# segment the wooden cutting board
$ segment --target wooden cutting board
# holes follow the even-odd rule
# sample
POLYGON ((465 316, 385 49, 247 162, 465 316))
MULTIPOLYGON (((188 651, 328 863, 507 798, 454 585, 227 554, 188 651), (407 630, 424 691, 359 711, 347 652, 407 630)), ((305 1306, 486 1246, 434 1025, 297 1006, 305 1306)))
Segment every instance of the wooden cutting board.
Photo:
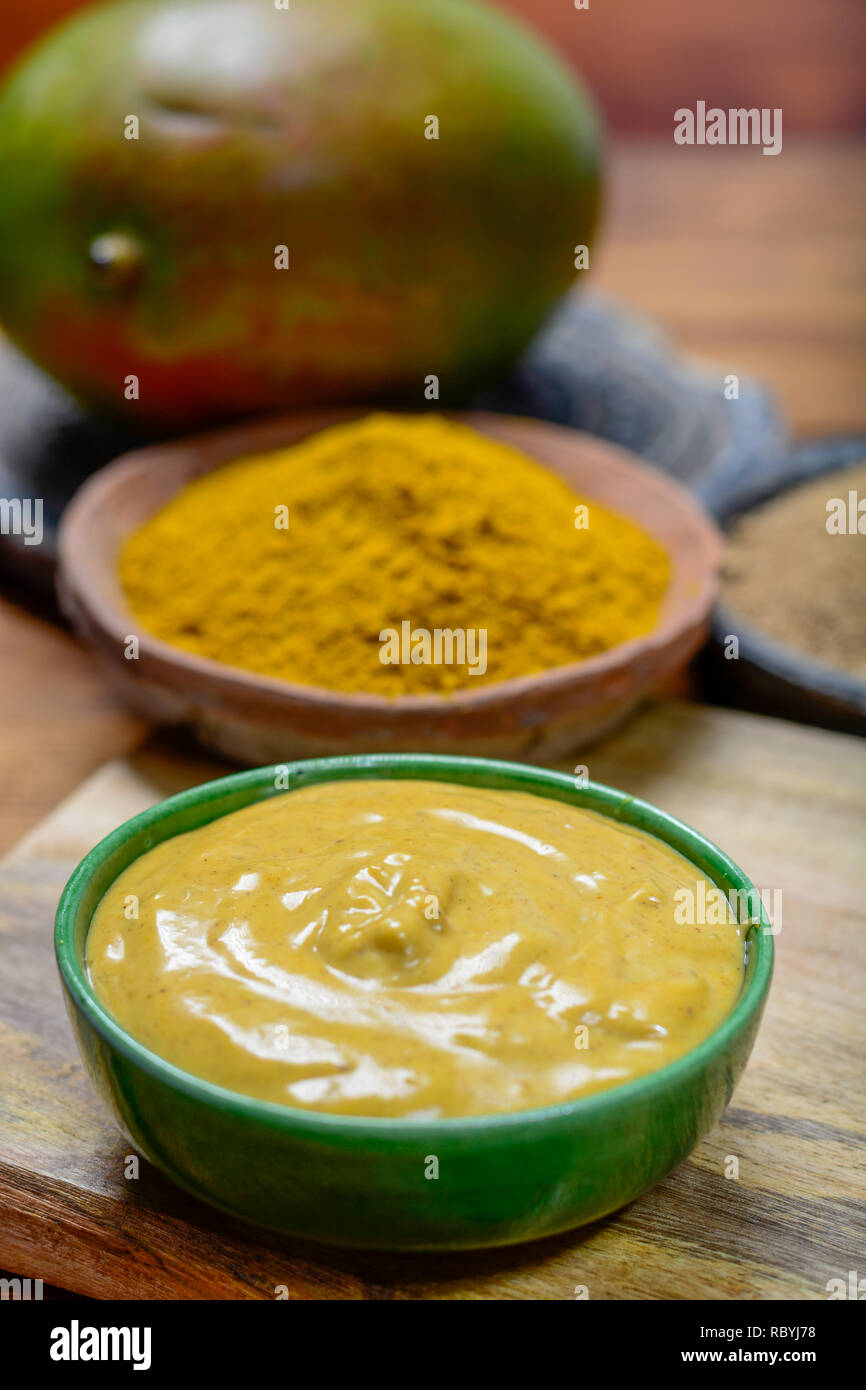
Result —
POLYGON ((825 1299, 827 1281, 866 1267, 863 1011, 866 881, 863 865, 866 744, 852 738, 733 712, 666 703, 647 712, 589 757, 589 775, 655 801, 719 841, 763 889, 782 889, 783 911, 776 978, 753 1058, 722 1121, 677 1172, 625 1210, 582 1230, 524 1247, 442 1256, 399 1256, 326 1250, 274 1237, 217 1214, 178 1190, 143 1161, 137 1181, 123 1177, 128 1144, 116 1133, 82 1070, 64 1013, 52 952, 52 919, 58 895, 72 866, 103 834, 154 800, 226 769, 191 759, 164 738, 100 769, 0 864, 0 1267, 86 1295, 127 1298, 273 1298, 281 1285, 297 1298, 392 1298, 571 1299, 582 1285, 593 1299, 825 1299), (734 1157, 740 1176, 725 1177, 734 1157))

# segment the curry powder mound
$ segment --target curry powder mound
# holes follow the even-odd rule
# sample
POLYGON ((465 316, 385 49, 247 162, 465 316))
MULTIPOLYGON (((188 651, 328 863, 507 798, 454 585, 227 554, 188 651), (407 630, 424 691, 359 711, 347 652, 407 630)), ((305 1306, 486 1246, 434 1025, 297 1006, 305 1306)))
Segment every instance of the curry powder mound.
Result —
POLYGON ((120 557, 120 576, 131 610, 149 632, 190 652, 273 677, 341 690, 384 694, 443 693, 519 676, 589 657, 653 628, 670 575, 666 551, 634 524, 593 502, 584 505, 565 483, 518 451, 443 417, 375 415, 321 432, 290 448, 235 461, 190 484, 130 538, 120 557), (449 629, 486 633, 486 670, 464 664, 383 664, 385 634, 409 623, 413 633, 449 629))

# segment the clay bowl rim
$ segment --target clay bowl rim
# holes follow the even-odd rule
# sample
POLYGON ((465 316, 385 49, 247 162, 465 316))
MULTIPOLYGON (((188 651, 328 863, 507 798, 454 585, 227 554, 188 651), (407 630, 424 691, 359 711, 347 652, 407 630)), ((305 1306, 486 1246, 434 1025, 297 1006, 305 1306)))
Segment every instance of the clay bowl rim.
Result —
MULTIPOLYGON (((724 541, 713 520, 682 486, 632 453, 593 435, 530 417, 479 411, 443 411, 437 413, 521 448, 543 468, 563 477, 557 468, 510 438, 512 430, 558 438, 579 453, 603 457, 606 469, 630 475, 640 495, 654 493, 688 521, 695 540, 700 539, 701 571, 692 595, 684 596, 667 612, 670 590, 663 601, 661 619, 648 633, 618 644, 596 656, 446 694, 402 694, 390 696, 307 685, 251 671, 186 651, 148 632, 126 605, 114 564, 94 564, 88 538, 94 529, 104 529, 113 498, 157 467, 173 485, 120 534, 124 539, 191 481, 230 461, 297 442, 326 428, 377 413, 376 408, 358 406, 277 416, 140 447, 117 458, 88 478, 65 510, 58 533, 58 592, 63 610, 80 608, 92 628, 120 654, 130 632, 138 635, 140 659, 148 658, 148 670, 174 670, 182 687, 220 687, 226 695, 256 696, 269 706, 306 706, 333 713, 430 715, 474 712, 531 694, 552 695, 595 685, 611 675, 625 672, 642 657, 652 662, 651 680, 664 665, 664 653, 708 622, 718 594, 724 541)), ((636 510, 614 505, 599 496, 598 501, 644 526, 636 510)), ((417 410, 387 411, 391 414, 423 415, 417 410)), ((677 551, 666 545, 675 570, 677 551)))

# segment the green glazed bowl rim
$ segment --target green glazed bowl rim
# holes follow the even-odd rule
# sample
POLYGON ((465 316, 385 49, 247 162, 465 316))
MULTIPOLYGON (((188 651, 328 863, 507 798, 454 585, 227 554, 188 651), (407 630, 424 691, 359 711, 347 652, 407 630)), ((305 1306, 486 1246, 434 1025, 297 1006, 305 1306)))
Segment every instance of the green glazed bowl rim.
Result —
MULTIPOLYGON (((179 1068, 141 1044, 115 1021, 94 994, 76 943, 76 927, 83 900, 93 880, 125 843, 177 814, 218 801, 223 809, 174 831, 178 835, 273 795, 288 795, 303 786, 348 779, 393 778, 426 779, 529 792, 594 811, 648 833, 679 852, 717 887, 753 894, 758 892, 742 870, 714 843, 684 823, 646 801, 598 782, 577 783, 571 775, 548 769, 493 759, 435 754, 381 753, 300 760, 243 771, 191 787, 154 805, 125 822, 98 843, 78 865, 63 890, 56 915, 55 950, 61 977, 72 1001, 104 1041, 157 1080, 209 1106, 273 1128, 325 1138, 398 1140, 442 1133, 456 1139, 487 1131, 514 1131, 526 1126, 557 1127, 620 1107, 645 1104, 673 1084, 684 1082, 727 1049, 763 1006, 772 976, 774 950, 772 929, 762 903, 744 939, 755 960, 732 1010, 705 1040, 679 1058, 639 1078, 587 1096, 549 1106, 511 1112, 431 1119, 357 1116, 306 1110, 234 1092, 179 1068), (277 771, 288 781, 288 788, 276 787, 277 771), (232 793, 235 804, 221 805, 232 793)), ((105 883, 97 903, 118 875, 141 854, 132 854, 105 883)), ((170 837, 153 837, 143 852, 170 837)))

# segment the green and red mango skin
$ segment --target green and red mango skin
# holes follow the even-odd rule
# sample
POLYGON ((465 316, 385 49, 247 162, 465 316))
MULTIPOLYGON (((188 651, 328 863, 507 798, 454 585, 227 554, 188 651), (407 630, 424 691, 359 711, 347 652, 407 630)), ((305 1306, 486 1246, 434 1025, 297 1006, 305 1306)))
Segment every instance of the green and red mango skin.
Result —
POLYGON ((599 203, 598 135, 593 110, 570 76, 534 37, 493 10, 464 0, 295 0, 286 12, 267 0, 127 0, 82 13, 43 42, 11 77, 0 100, 0 324, 26 353, 94 408, 151 426, 183 428, 227 417, 322 403, 407 396, 422 405, 425 377, 438 375, 444 400, 454 400, 514 359, 574 278, 574 246, 592 241, 599 203), (117 289, 101 283, 87 255, 94 238, 119 231, 140 240, 146 254, 137 281, 117 289), (140 400, 124 402, 124 379, 139 377, 140 400), (425 117, 439 118, 439 140, 424 139, 425 117), (275 269, 275 247, 289 248, 290 269, 275 269), (123 138, 129 115, 139 117, 139 140, 123 138))

